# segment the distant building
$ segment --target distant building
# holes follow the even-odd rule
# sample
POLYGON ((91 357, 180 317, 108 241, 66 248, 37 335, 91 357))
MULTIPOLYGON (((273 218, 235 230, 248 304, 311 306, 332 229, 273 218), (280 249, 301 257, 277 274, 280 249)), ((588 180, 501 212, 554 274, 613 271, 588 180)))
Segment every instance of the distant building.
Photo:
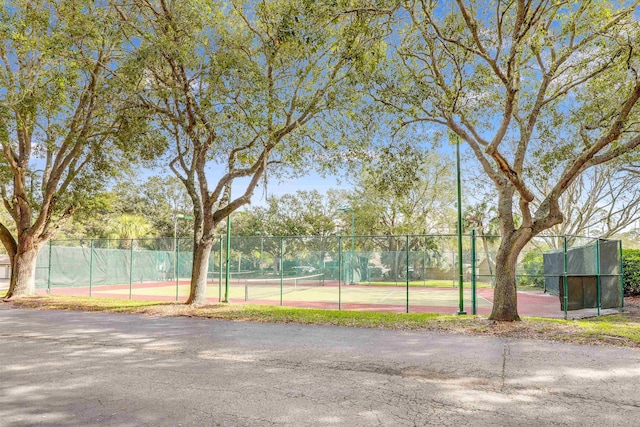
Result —
POLYGON ((9 255, 5 254, 0 254, 0 279, 10 279, 11 273, 11 265, 9 255))

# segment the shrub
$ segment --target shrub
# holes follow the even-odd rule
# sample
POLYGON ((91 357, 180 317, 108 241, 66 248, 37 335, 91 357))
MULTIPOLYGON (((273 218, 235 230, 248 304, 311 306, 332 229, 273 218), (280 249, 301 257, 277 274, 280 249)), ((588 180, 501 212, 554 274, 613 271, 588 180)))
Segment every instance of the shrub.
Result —
POLYGON ((543 256, 541 251, 530 251, 525 254, 522 261, 522 266, 527 276, 522 276, 519 281, 519 286, 536 287, 544 288, 543 256))
POLYGON ((625 295, 640 295, 640 250, 634 249, 626 249, 622 251, 625 291, 625 295))

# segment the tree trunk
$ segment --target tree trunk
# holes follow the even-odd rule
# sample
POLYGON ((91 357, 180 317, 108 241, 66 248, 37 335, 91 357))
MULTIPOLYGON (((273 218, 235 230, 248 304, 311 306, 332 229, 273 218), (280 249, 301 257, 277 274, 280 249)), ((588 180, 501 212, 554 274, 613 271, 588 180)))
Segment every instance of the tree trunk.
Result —
POLYGON ((209 263, 209 258, 213 244, 213 241, 199 241, 194 249, 190 294, 186 304, 191 305, 202 305, 206 303, 206 298, 207 278, 209 263))
POLYGON ((489 319, 500 321, 515 321, 520 320, 517 309, 516 276, 516 265, 518 256, 526 244, 530 239, 532 235, 524 233, 522 230, 518 230, 508 235, 503 236, 496 256, 496 279, 494 291, 493 306, 489 319))
POLYGON ((18 244, 17 251, 12 261, 12 269, 10 287, 5 299, 34 295, 36 290, 35 283, 36 262, 41 243, 34 240, 36 239, 25 239, 18 244))

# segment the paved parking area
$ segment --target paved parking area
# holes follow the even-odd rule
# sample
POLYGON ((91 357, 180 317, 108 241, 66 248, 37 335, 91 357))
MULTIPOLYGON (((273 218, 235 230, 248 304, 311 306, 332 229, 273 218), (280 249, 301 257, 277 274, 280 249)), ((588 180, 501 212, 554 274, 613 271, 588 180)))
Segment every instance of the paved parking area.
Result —
POLYGON ((115 425, 120 426, 158 425, 289 426, 454 425, 637 425, 640 414, 640 350, 418 332, 405 332, 368 329, 231 322, 184 318, 155 318, 136 315, 11 309, 0 305, 0 426, 46 425, 57 426, 115 425))

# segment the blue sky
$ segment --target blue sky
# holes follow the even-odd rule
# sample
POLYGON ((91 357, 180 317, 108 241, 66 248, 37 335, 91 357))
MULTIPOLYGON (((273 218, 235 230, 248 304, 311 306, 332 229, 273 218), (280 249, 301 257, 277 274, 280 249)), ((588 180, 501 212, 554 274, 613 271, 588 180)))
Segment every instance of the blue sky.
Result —
MULTIPOLYGON (((266 196, 281 196, 285 194, 291 194, 301 190, 305 191, 316 190, 324 194, 330 189, 349 189, 353 188, 348 179, 338 176, 322 176, 314 171, 310 171, 306 176, 290 179, 281 179, 271 178, 267 184, 266 193, 263 182, 255 189, 250 205, 257 206, 266 206, 266 196)), ((481 194, 476 194, 473 189, 479 166, 477 161, 473 156, 470 149, 466 144, 461 143, 461 174, 463 185, 463 205, 472 204, 476 202, 481 198, 481 194)), ((455 170, 455 146, 445 142, 433 149, 444 155, 443 159, 448 158, 451 163, 451 169, 455 170)), ((239 197, 246 188, 249 178, 235 180, 232 189, 233 197, 239 197)), ((220 178, 210 171, 208 175, 210 186, 214 185, 220 178)), ((455 192, 455 185, 451 190, 455 192)))
MULTIPOLYGON (((317 172, 311 172, 306 176, 293 179, 289 179, 279 182, 274 178, 267 184, 266 195, 264 185, 259 185, 254 192, 251 202, 252 205, 262 206, 266 205, 266 196, 281 196, 285 194, 290 194, 300 190, 306 191, 317 190, 324 194, 330 189, 349 189, 353 187, 344 179, 340 179, 335 176, 322 177, 317 172)), ((245 189, 249 179, 235 180, 232 190, 233 197, 239 197, 245 189)), ((216 177, 210 176, 212 180, 216 177)))

